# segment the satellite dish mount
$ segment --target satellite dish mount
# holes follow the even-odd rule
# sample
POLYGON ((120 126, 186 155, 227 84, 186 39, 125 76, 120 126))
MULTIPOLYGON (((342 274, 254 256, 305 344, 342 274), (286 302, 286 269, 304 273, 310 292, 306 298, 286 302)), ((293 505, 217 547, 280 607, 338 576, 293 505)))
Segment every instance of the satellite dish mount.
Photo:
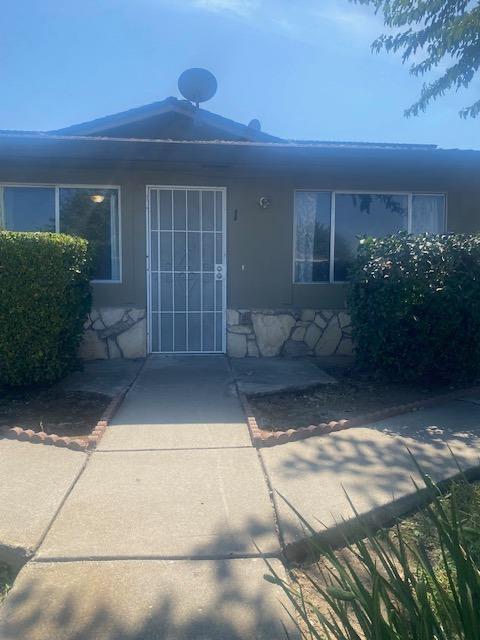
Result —
POLYGON ((201 68, 191 68, 184 71, 180 76, 178 82, 178 87, 180 92, 184 98, 195 104, 196 108, 199 109, 199 104, 212 98, 215 94, 217 90, 217 81, 214 75, 208 70, 201 68))

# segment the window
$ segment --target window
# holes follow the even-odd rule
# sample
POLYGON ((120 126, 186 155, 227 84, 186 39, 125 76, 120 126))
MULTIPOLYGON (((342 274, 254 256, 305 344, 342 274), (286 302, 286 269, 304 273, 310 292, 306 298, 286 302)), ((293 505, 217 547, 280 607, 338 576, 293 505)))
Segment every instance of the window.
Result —
POLYGON ((121 277, 120 268, 119 209, 119 188, 53 186, 49 187, 29 186, 0 186, 0 228, 16 231, 43 231, 60 232, 79 236, 88 240, 93 251, 94 265, 94 279, 100 281, 119 281, 121 277))
POLYGON ((95 280, 120 280, 119 245, 117 190, 111 189, 63 188, 59 188, 59 232, 82 237, 88 240, 93 253, 95 268, 95 280))
POLYGON ((383 236, 408 229, 408 196, 404 195, 358 194, 341 194, 335 195, 334 277, 335 281, 343 281, 347 279, 348 268, 356 254, 358 242, 358 236, 364 235, 383 236))
POLYGON ((15 231, 55 231, 55 190, 50 188, 12 187, 0 187, 0 228, 15 231))
POLYGON ((328 281, 330 266, 330 227, 331 205, 331 194, 326 192, 298 192, 295 194, 296 232, 295 280, 299 282, 317 282, 328 281))
POLYGON ((445 231, 445 197, 442 195, 425 195, 415 194, 412 198, 412 224, 411 233, 425 233, 440 234, 445 231))
POLYGON ((445 196, 441 194, 391 194, 351 192, 328 192, 296 191, 295 196, 295 250, 294 279, 296 283, 341 282, 347 280, 349 267, 356 254, 359 236, 368 235, 379 237, 403 231, 414 233, 443 233, 445 229, 445 196))

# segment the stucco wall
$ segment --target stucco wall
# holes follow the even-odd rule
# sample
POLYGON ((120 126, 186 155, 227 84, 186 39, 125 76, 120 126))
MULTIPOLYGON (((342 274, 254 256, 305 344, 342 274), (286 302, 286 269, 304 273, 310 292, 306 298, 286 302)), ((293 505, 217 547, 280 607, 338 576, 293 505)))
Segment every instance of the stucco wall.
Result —
POLYGON ((94 306, 98 308, 116 307, 142 309, 146 307, 145 240, 145 188, 147 184, 166 185, 189 185, 227 187, 227 307, 231 309, 321 309, 338 310, 344 308, 345 286, 332 284, 308 284, 296 285, 292 283, 293 239, 293 195, 295 189, 347 189, 434 192, 446 192, 448 199, 448 229, 457 232, 480 232, 480 182, 473 167, 438 166, 434 171, 419 152, 416 164, 394 161, 369 160, 362 162, 349 158, 329 160, 317 163, 314 169, 293 167, 239 169, 235 168, 207 168, 179 171, 168 170, 163 166, 143 168, 136 166, 122 167, 117 164, 92 166, 87 160, 70 167, 68 161, 55 165, 38 161, 30 166, 24 162, 0 164, 0 182, 16 182, 121 185, 121 194, 123 282, 118 284, 94 284, 94 306), (257 203, 260 196, 267 196, 271 201, 270 209, 261 209, 257 203))

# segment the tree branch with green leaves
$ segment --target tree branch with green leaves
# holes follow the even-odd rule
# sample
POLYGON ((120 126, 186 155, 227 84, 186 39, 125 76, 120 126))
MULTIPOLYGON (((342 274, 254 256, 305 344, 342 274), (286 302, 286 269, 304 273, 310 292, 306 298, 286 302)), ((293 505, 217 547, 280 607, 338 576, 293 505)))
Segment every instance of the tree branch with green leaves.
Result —
MULTIPOLYGON (((373 5, 375 12, 383 14, 384 25, 396 33, 380 35, 371 46, 374 51, 402 52, 402 59, 404 63, 413 59, 409 72, 414 76, 422 76, 433 70, 445 65, 445 69, 438 78, 430 82, 424 83, 419 99, 404 111, 406 116, 415 116, 425 111, 432 101, 444 96, 447 91, 467 88, 477 73, 480 65, 480 2, 469 0, 350 0, 359 4, 373 5)), ((480 99, 461 109, 460 114, 463 118, 479 116, 480 112, 480 99)))

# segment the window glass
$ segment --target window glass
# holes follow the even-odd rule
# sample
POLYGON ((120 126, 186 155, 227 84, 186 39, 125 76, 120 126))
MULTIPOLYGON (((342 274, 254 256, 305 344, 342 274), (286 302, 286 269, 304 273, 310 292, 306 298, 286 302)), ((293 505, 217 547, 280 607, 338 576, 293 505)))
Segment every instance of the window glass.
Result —
POLYGON ((295 282, 328 282, 329 278, 330 248, 330 227, 331 205, 331 194, 327 192, 296 192, 295 197, 296 236, 295 275, 295 282))
POLYGON ((295 254, 294 258, 295 282, 330 282, 329 264, 331 251, 333 252, 334 274, 333 281, 347 281, 349 268, 357 252, 358 238, 365 235, 379 237, 407 230, 412 234, 430 233, 434 234, 445 233, 446 217, 446 198, 444 194, 411 194, 412 207, 410 229, 408 212, 409 194, 380 194, 348 193, 308 192, 300 191, 295 193, 295 254), (334 247, 330 247, 330 224, 334 226, 334 247), (333 216, 331 221, 331 201, 334 196, 333 216))
POLYGON ((411 232, 415 234, 427 233, 440 234, 445 232, 445 195, 422 195, 418 194, 412 196, 412 227, 411 232))
POLYGON ((55 232, 55 189, 43 187, 6 187, 0 187, 0 228, 13 231, 28 231, 55 232))
POLYGON ((82 237, 88 240, 93 253, 94 265, 94 279, 101 280, 120 280, 119 241, 118 194, 116 189, 59 188, 59 231, 65 233, 82 237))
POLYGON ((334 279, 339 282, 348 279, 348 271, 352 261, 355 257, 360 236, 366 235, 376 237, 380 237, 408 229, 408 195, 368 194, 341 194, 337 193, 335 197, 335 234, 334 257, 334 279))

